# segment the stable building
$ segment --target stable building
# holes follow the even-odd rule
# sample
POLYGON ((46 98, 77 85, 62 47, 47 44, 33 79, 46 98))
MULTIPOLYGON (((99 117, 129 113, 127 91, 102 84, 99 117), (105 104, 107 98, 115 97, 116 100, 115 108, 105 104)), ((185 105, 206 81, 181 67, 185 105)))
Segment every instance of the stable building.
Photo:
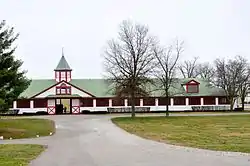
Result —
MULTIPOLYGON (((131 102, 129 98, 117 98, 111 89, 111 85, 104 79, 74 79, 72 75, 72 71, 63 54, 54 72, 54 79, 36 79, 32 80, 28 88, 19 96, 18 100, 13 102, 13 109, 19 110, 19 114, 26 113, 46 112, 51 115, 64 113, 75 114, 79 114, 86 111, 91 112, 101 111, 110 112, 130 112, 131 102)), ((224 110, 229 108, 229 103, 226 99, 224 91, 222 89, 212 86, 209 82, 199 79, 194 79, 191 78, 187 79, 176 79, 175 84, 170 88, 169 109, 171 111, 185 111, 206 110, 204 111, 213 110, 224 110)), ((136 98, 135 102, 137 111, 164 111, 166 107, 166 99, 163 95, 163 90, 159 90, 157 84, 148 86, 151 93, 150 96, 146 97, 136 98)))

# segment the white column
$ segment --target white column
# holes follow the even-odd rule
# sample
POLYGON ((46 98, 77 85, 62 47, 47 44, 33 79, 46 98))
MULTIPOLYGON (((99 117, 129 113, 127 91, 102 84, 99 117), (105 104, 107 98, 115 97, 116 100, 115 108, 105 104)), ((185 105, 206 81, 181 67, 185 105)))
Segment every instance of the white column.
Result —
POLYGON ((34 101, 32 100, 30 100, 30 108, 34 108, 34 101))
POLYGON ((96 99, 93 99, 93 107, 96 107, 96 99))
POLYGON ((109 99, 109 107, 112 107, 112 99, 109 99))
POLYGON ((13 109, 16 109, 17 107, 17 101, 13 101, 13 109))
POLYGON ((185 100, 186 105, 189 105, 189 98, 186 98, 186 102, 185 100))
POLYGON ((128 99, 124 99, 124 104, 126 108, 128 105, 128 99))
POLYGON ((143 106, 143 99, 140 99, 140 106, 143 106))
POLYGON ((203 105, 204 105, 204 98, 202 98, 204 97, 200 98, 200 104, 203 105))
POLYGON ((173 106, 174 104, 174 99, 172 98, 170 98, 170 105, 173 106))
POLYGON ((158 106, 159 100, 158 102, 158 98, 155 98, 155 106, 158 106))
POLYGON ((219 100, 217 96, 215 99, 215 105, 219 105, 219 100))

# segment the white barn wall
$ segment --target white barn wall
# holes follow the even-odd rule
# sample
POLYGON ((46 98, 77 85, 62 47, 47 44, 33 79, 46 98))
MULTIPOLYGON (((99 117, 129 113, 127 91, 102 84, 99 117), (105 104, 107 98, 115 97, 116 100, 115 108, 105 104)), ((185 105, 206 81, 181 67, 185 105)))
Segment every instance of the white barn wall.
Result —
POLYGON ((53 87, 44 92, 35 97, 36 98, 44 98, 48 96, 49 95, 55 95, 56 93, 56 89, 57 88, 53 87))
MULTIPOLYGON (((19 113, 19 114, 28 113, 34 113, 42 111, 47 112, 47 108, 17 108, 20 110, 19 113)), ((169 111, 190 111, 192 110, 191 105, 187 106, 183 105, 184 106, 178 105, 180 106, 169 106, 169 111)), ((107 111, 107 108, 109 107, 80 107, 80 111, 87 110, 89 110, 91 112, 103 111, 107 111)), ((166 107, 167 106, 143 106, 146 107, 150 107, 150 112, 159 111, 165 111, 166 107)), ((125 108, 125 106, 115 106, 112 108, 125 108)), ((221 107, 226 106, 224 107, 229 107, 229 105, 218 105, 221 107)), ((217 106, 215 105, 202 105, 205 106, 217 106)), ((199 105, 192 105, 195 106, 201 106, 199 105)))
POLYGON ((52 87, 46 91, 42 93, 35 97, 36 98, 43 98, 48 96, 49 95, 56 95, 56 88, 57 86, 61 86, 61 84, 66 84, 67 86, 71 86, 71 93, 73 94, 77 94, 81 96, 82 97, 91 97, 90 95, 74 87, 69 84, 65 83, 67 82, 62 82, 62 83, 52 87))
POLYGON ((19 111, 18 114, 29 113, 34 113, 42 111, 47 112, 47 108, 18 108, 19 111))
MULTIPOLYGON (((189 106, 183 105, 178 105, 174 106, 169 106, 169 111, 192 111, 192 106, 202 106, 200 105, 187 105, 189 106)), ((87 110, 91 112, 100 111, 107 111, 107 108, 109 107, 80 107, 80 111, 87 110)), ((145 107, 150 107, 150 112, 159 111, 164 111, 166 110, 166 106, 142 106, 145 107)), ((201 105, 204 106, 215 106, 224 107, 224 106, 229 108, 229 105, 201 105)), ((126 108, 126 106, 114 106, 111 108, 126 108)))
POLYGON ((71 93, 73 94, 77 94, 81 96, 82 97, 92 97, 90 95, 72 86, 71 87, 71 93))

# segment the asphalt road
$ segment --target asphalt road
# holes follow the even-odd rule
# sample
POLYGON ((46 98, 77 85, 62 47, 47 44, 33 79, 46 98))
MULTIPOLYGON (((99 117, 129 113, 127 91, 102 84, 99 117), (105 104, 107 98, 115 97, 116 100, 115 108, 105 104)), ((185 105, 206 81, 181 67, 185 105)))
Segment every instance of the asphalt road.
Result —
POLYGON ((36 159, 31 162, 30 166, 250 166, 250 155, 237 153, 218 152, 206 150, 202 150, 169 145, 141 138, 130 134, 115 126, 110 120, 110 116, 104 115, 71 115, 73 116, 64 115, 60 116, 50 116, 38 117, 41 118, 46 118, 54 120, 56 122, 57 130, 56 134, 52 136, 32 139, 12 140, 2 141, 2 143, 27 143, 48 145, 48 149, 36 159))

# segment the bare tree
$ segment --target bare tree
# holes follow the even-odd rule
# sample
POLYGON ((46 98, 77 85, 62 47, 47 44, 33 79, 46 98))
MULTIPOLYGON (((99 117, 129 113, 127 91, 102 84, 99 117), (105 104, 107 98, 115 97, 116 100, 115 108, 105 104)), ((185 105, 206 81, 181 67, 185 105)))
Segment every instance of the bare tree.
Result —
POLYGON ((226 59, 218 59, 215 61, 216 71, 216 84, 220 87, 224 89, 225 93, 226 93, 227 99, 230 103, 230 110, 233 111, 233 107, 236 99, 239 93, 241 88, 247 80, 249 76, 249 64, 248 64, 246 59, 241 56, 237 56, 233 59, 231 59, 227 61, 224 60, 226 59))
POLYGON ((197 71, 196 72, 201 79, 208 81, 211 83, 214 83, 215 72, 215 68, 208 62, 204 62, 206 63, 202 63, 198 64, 197 68, 196 69, 197 71))
MULTIPOLYGON (((248 90, 250 86, 250 82, 248 78, 240 87, 239 94, 240 97, 242 110, 244 110, 245 106, 245 99, 248 93, 248 90)), ((250 75, 250 72, 247 74, 250 75)))
POLYGON ((164 90, 164 94, 166 99, 166 116, 169 116, 169 103, 170 91, 169 91, 171 86, 174 82, 175 80, 175 76, 177 67, 177 63, 181 54, 184 50, 183 49, 183 42, 179 42, 178 39, 174 45, 170 45, 167 49, 163 49, 159 48, 155 50, 155 56, 158 61, 157 69, 156 67, 155 69, 156 77, 157 77, 159 81, 158 86, 162 88, 164 90))
POLYGON ((242 72, 240 78, 242 81, 241 85, 240 83, 239 92, 239 98, 240 96, 242 110, 244 110, 245 104, 244 106, 245 99, 248 93, 248 90, 250 86, 250 65, 246 59, 242 59, 245 60, 245 65, 246 65, 245 69, 243 73, 242 72))
POLYGON ((178 66, 179 70, 184 78, 196 78, 198 75, 196 67, 197 69, 197 60, 200 58, 196 57, 195 57, 191 60, 186 60, 181 64, 178 66))
POLYGON ((131 99, 132 117, 135 117, 135 99, 136 97, 148 95, 146 84, 152 81, 152 79, 148 79, 153 67, 152 63, 155 59, 154 52, 154 48, 156 45, 156 38, 150 35, 148 27, 140 24, 134 24, 130 21, 123 21, 120 26, 120 30, 118 34, 118 40, 113 39, 108 42, 108 46, 104 56, 105 60, 106 73, 108 78, 114 86, 115 92, 117 96, 127 97, 131 99))

